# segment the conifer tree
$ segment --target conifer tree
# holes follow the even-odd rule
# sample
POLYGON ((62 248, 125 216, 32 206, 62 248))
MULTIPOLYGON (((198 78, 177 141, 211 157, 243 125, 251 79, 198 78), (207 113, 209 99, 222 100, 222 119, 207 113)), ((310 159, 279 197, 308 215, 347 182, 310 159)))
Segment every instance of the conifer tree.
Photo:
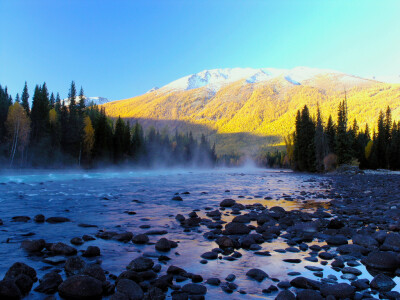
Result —
POLYGON ((25 83, 21 97, 21 104, 23 108, 24 108, 28 115, 28 117, 30 113, 29 100, 29 95, 28 90, 27 83, 25 80, 25 83))
POLYGON ((20 98, 18 93, 17 93, 15 98, 15 102, 20 103, 20 98))
POLYGON ((352 157, 351 151, 352 153, 351 142, 348 134, 347 127, 347 101, 346 97, 339 105, 338 112, 338 118, 336 132, 336 145, 335 152, 338 158, 338 164, 345 164, 350 162, 352 157))
POLYGON ((319 105, 318 104, 317 111, 317 118, 315 132, 315 154, 316 160, 315 164, 317 173, 318 172, 322 172, 324 169, 324 161, 323 161, 325 157, 328 153, 328 148, 327 139, 324 131, 321 113, 319 105))

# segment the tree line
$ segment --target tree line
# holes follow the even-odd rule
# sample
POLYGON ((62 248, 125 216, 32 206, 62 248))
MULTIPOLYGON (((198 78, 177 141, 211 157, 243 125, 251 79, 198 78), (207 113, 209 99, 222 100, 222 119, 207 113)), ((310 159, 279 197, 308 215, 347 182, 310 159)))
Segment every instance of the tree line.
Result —
POLYGON ((295 123, 295 132, 291 135, 285 138, 286 149, 287 153, 287 159, 292 168, 299 171, 320 172, 333 170, 336 166, 346 164, 356 164, 362 169, 383 169, 400 170, 400 122, 393 121, 390 107, 387 107, 386 112, 380 111, 376 127, 371 135, 369 124, 366 124, 364 129, 360 129, 356 119, 349 125, 347 114, 347 102, 346 98, 339 103, 337 118, 336 124, 330 115, 325 126, 319 106, 318 107, 316 116, 312 117, 307 106, 297 112, 295 123))
POLYGON ((20 97, 18 93, 13 100, 6 87, 0 86, 0 166, 4 168, 9 167, 57 167, 76 166, 91 167, 106 166, 112 164, 129 164, 150 167, 160 164, 164 166, 180 165, 184 166, 193 165, 213 166, 216 161, 215 145, 211 145, 203 134, 199 140, 195 139, 191 132, 185 134, 176 131, 174 135, 170 136, 167 129, 160 131, 151 126, 145 133, 142 126, 137 122, 133 124, 120 118, 115 120, 107 117, 105 110, 95 105, 86 106, 83 87, 78 94, 73 80, 69 90, 67 101, 61 99, 59 94, 49 93, 46 83, 42 85, 36 85, 30 106, 28 87, 26 82, 20 97))

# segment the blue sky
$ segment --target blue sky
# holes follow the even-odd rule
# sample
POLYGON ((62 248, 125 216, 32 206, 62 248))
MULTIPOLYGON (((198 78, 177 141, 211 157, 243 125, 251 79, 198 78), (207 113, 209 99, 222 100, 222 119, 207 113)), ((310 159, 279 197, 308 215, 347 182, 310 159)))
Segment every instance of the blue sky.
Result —
POLYGON ((270 1, 234 0, 230 1, 202 0, 160 1, 86 0, 0 0, 0 84, 7 85, 13 95, 21 91, 26 79, 32 96, 34 85, 45 81, 51 91, 60 92, 61 97, 66 97, 71 79, 79 86, 83 86, 88 96, 101 96, 116 100, 141 94, 155 86, 162 86, 180 77, 206 69, 236 67, 264 67, 287 68, 302 66, 333 69, 361 76, 400 75, 400 0, 373 1, 283 0, 270 1))

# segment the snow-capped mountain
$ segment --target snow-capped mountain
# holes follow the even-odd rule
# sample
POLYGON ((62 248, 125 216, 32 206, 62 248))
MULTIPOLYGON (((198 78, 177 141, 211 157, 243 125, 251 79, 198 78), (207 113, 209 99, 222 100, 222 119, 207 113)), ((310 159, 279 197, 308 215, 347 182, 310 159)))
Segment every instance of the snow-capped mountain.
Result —
MULTIPOLYGON (((84 96, 85 100, 85 104, 86 106, 97 105, 101 105, 109 102, 112 101, 108 99, 103 97, 88 97, 84 96)), ((67 104, 68 106, 70 102, 69 98, 67 98, 62 100, 65 101, 66 106, 67 104)), ((77 104, 79 101, 79 97, 76 97, 75 100, 77 104)))
POLYGON ((219 69, 205 70, 201 72, 183 77, 168 84, 162 87, 163 90, 179 91, 195 89, 206 86, 209 89, 215 92, 225 85, 240 80, 244 80, 248 83, 255 83, 272 80, 279 77, 283 78, 288 82, 297 85, 301 84, 304 81, 323 74, 341 74, 340 72, 332 70, 303 67, 297 67, 292 69, 286 69, 264 68, 257 69, 249 68, 231 68, 219 69))

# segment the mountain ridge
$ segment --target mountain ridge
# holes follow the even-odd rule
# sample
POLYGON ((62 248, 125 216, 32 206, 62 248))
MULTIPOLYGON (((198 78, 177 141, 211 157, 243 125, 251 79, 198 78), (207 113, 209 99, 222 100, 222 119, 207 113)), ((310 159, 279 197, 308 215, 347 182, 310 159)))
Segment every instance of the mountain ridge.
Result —
POLYGON ((177 129, 183 131, 192 130, 195 135, 203 133, 216 142, 217 150, 220 154, 232 151, 245 152, 254 152, 259 146, 281 144, 285 136, 293 131, 296 112, 306 104, 309 106, 311 113, 315 113, 318 103, 324 113, 325 122, 330 113, 336 120, 337 105, 346 95, 348 99, 349 119, 356 117, 360 125, 364 126, 367 121, 373 127, 380 109, 385 109, 388 104, 392 107, 394 119, 400 119, 400 84, 389 84, 336 71, 299 67, 288 70, 267 68, 261 69, 241 68, 207 70, 180 78, 160 88, 132 98, 102 104, 109 116, 142 121, 146 127, 154 126, 161 130, 166 124, 170 132, 177 129))

